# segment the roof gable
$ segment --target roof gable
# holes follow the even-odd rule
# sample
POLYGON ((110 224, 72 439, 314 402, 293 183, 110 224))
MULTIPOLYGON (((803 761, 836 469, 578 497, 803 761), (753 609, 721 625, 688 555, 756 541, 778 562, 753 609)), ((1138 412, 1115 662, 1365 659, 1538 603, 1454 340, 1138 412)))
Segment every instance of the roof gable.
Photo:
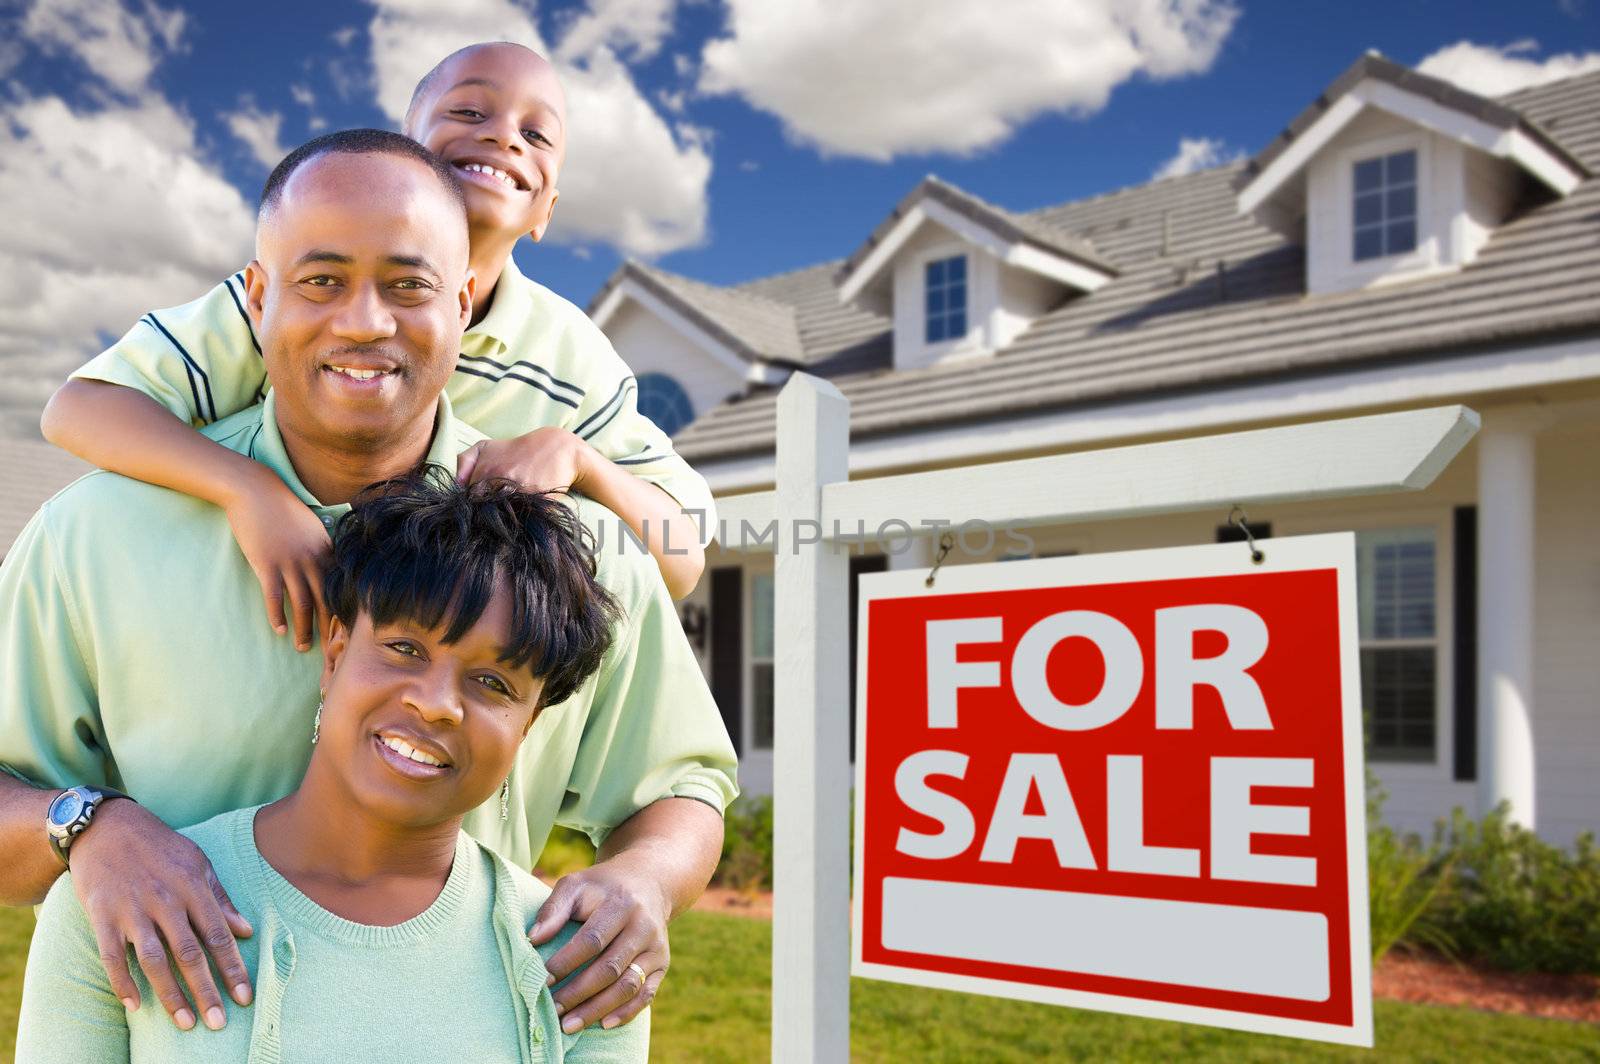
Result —
POLYGON ((876 309, 885 301, 870 297, 888 284, 889 267, 902 246, 928 222, 940 225, 972 244, 990 251, 1003 263, 1029 271, 1081 291, 1091 291, 1109 282, 1117 273, 1115 266, 1098 253, 1089 243, 1040 220, 1005 211, 930 175, 908 194, 843 263, 835 276, 841 300, 848 303, 865 302, 876 309))
POLYGON ((1513 161, 1560 195, 1569 194, 1589 173, 1585 165, 1518 110, 1395 63, 1371 51, 1344 72, 1278 136, 1246 165, 1237 182, 1239 212, 1258 215, 1265 224, 1287 232, 1305 209, 1300 197, 1305 168, 1318 151, 1367 108, 1376 108, 1497 157, 1513 161))
POLYGON ((659 299, 713 343, 713 349, 721 348, 747 362, 773 362, 794 366, 804 358, 793 307, 742 290, 714 286, 629 260, 615 272, 588 307, 589 313, 603 329, 626 295, 641 297, 641 303, 659 299))

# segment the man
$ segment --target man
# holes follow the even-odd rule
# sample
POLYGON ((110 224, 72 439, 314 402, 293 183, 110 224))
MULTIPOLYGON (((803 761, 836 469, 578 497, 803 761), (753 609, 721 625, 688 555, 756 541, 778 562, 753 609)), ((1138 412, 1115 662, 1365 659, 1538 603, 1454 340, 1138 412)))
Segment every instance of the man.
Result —
MULTIPOLYGON (((66 489, 34 516, 0 571, 0 763, 12 776, 0 775, 0 901, 25 905, 41 898, 67 861, 115 990, 132 1009, 138 1000, 124 963, 127 944, 180 1027, 196 1021, 167 963, 169 949, 202 1021, 219 1027, 226 1015, 208 966, 208 953, 237 1003, 251 994, 232 936, 251 931, 227 901, 200 852, 172 831, 226 810, 282 797, 297 783, 309 756, 316 700, 317 657, 298 653, 259 622, 255 576, 235 545, 223 511, 189 497, 102 471, 66 489), (78 786, 124 790, 132 801, 85 792, 62 792, 78 786), (56 841, 45 830, 53 806, 56 841)), ((472 311, 473 287, 462 193, 447 167, 407 137, 367 129, 322 137, 291 154, 269 180, 246 288, 272 391, 267 402, 207 427, 208 437, 269 467, 330 527, 361 487, 431 461, 454 470, 457 456, 482 437, 456 419, 443 392, 472 311)), ((555 820, 587 831, 600 845, 598 864, 559 882, 529 936, 543 942, 571 917, 587 921, 566 955, 551 959, 554 980, 597 957, 557 998, 567 1029, 626 1021, 653 997, 668 964, 665 923, 702 891, 721 849, 721 810, 734 795, 733 751, 653 563, 642 552, 604 553, 598 574, 625 614, 597 677, 542 717, 524 748, 503 819, 498 801, 468 817, 468 831, 527 867, 555 820)), ((577 500, 578 515, 590 526, 615 517, 594 502, 577 500)))

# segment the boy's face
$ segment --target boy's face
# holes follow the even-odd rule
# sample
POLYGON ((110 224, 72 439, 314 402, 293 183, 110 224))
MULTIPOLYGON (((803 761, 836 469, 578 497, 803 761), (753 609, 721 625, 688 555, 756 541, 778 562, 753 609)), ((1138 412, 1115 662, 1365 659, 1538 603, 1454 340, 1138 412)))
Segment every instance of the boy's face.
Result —
POLYGON ((469 49, 450 59, 435 72, 432 85, 408 116, 406 133, 452 165, 464 186, 473 230, 489 229, 509 234, 527 233, 539 241, 548 225, 558 195, 556 184, 566 145, 564 94, 552 66, 533 52, 512 44, 488 44, 469 49), (489 167, 505 176, 484 172, 489 167))

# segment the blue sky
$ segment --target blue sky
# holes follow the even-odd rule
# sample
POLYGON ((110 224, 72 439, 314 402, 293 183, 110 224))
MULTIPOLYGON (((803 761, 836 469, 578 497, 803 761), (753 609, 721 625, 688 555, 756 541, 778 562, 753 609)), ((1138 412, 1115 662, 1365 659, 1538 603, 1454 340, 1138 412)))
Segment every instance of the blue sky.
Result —
POLYGON ((1190 140, 1190 165, 1255 152, 1368 47, 1413 66, 1432 55, 1437 68, 1484 92, 1560 70, 1600 64, 1600 0, 1473 4, 1425 0, 1319 3, 1200 0, 808 0, 610 0, 538 5, 520 0, 283 0, 269 7, 146 0, 33 0, 0 6, 0 74, 4 80, 0 198, 24 231, 0 235, 0 270, 17 275, 0 301, 0 355, 20 367, 41 337, 82 319, 67 343, 75 360, 130 324, 145 307, 190 299, 248 254, 248 210, 275 154, 326 128, 387 124, 421 68, 467 39, 504 36, 546 46, 563 65, 572 100, 573 144, 551 241, 517 250, 523 269, 583 306, 628 252, 715 284, 741 281, 847 255, 923 175, 932 172, 1005 208, 1030 209, 1146 181, 1190 140))

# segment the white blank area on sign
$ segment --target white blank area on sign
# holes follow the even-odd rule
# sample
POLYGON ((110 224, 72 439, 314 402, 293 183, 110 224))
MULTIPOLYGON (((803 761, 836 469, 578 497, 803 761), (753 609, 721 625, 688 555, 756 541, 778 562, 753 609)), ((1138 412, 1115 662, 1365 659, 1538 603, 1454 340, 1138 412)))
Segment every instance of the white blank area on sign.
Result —
POLYGON ((1327 918, 1320 913, 1180 901, 886 877, 883 884, 882 946, 890 950, 1309 1001, 1324 1001, 1329 995, 1329 936, 1327 918))

